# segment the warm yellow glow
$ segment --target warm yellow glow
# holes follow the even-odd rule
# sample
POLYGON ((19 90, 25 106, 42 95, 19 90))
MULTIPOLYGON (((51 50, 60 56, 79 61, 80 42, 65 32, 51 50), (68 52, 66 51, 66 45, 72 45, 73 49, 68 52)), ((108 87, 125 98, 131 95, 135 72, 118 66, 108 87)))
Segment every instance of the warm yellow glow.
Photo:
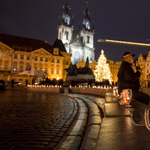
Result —
POLYGON ((58 77, 55 79, 59 80, 61 78, 58 77))
POLYGON ((125 44, 129 45, 142 46, 150 46, 150 44, 142 43, 131 42, 123 41, 112 40, 106 39, 99 39, 98 42, 108 42, 112 43, 125 44))

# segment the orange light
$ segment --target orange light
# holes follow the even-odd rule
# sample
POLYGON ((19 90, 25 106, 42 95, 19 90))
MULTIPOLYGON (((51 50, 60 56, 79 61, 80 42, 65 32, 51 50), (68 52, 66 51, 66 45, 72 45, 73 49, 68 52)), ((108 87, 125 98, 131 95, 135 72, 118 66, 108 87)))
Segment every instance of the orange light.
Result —
POLYGON ((125 98, 123 101, 124 104, 127 104, 127 100, 125 98))

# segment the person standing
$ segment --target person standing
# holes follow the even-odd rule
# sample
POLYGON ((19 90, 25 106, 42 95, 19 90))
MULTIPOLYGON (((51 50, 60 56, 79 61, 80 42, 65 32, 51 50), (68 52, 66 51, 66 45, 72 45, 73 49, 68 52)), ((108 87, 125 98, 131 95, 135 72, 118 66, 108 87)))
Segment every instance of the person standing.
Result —
POLYGON ((123 89, 132 89, 132 98, 133 98, 138 101, 147 105, 149 105, 149 99, 150 99, 148 95, 140 91, 139 92, 140 86, 139 77, 140 77, 142 70, 139 68, 138 67, 136 72, 135 74, 131 66, 133 63, 133 58, 135 55, 129 52, 125 52, 123 55, 122 60, 123 60, 118 73, 118 90, 119 94, 121 93, 123 89))
POLYGON ((26 86, 28 86, 28 80, 26 78, 26 86))
POLYGON ((11 84, 12 88, 14 88, 14 79, 12 77, 11 84))

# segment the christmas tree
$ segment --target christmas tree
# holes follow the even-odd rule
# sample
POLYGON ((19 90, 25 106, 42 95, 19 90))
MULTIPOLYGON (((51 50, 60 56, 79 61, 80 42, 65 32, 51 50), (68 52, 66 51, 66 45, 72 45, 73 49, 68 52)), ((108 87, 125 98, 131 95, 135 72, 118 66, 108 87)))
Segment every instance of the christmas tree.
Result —
POLYGON ((99 58, 96 66, 94 71, 95 79, 96 81, 101 82, 107 80, 109 80, 110 84, 112 81, 112 75, 110 70, 109 65, 107 62, 107 60, 104 54, 104 52, 105 51, 101 50, 101 54, 99 58))

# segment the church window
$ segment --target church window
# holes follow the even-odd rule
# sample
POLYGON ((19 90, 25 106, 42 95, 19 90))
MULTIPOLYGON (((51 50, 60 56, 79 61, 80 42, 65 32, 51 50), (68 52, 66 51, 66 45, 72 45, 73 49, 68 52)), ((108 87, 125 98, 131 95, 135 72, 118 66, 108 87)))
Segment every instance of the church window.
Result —
POLYGON ((60 40, 61 38, 61 31, 60 33, 60 40))
POLYGON ((54 58, 52 58, 51 62, 54 63, 54 58))
POLYGON ((83 42, 83 37, 81 37, 81 41, 83 42))
POLYGON ((69 51, 69 53, 72 53, 72 50, 70 46, 69 51))
POLYGON ((43 57, 40 57, 40 61, 43 61, 43 57))
POLYGON ((147 63, 147 66, 149 66, 149 63, 147 63))
POLYGON ((22 53, 20 56, 20 59, 24 59, 24 55, 22 53))
POLYGON ((2 57, 2 52, 0 52, 0 57, 2 57))
POLYGON ((39 60, 38 59, 37 55, 36 57, 35 55, 35 61, 39 60))
POLYGON ((66 33, 66 39, 68 39, 68 35, 69 35, 67 31, 66 33))
POLYGON ((17 54, 14 54, 14 59, 17 59, 17 54))
POLYGON ((89 35, 88 37, 87 35, 87 43, 89 43, 90 39, 89 35))
POLYGON ((80 60, 80 54, 77 50, 74 54, 74 64, 79 62, 80 60))
POLYGON ((149 73, 149 70, 147 70, 147 73, 149 73))
POLYGON ((27 60, 30 60, 30 56, 28 54, 27 56, 27 60))
POLYGON ((9 55, 6 51, 5 56, 6 59, 7 57, 8 59, 9 55))
POLYGON ((54 69, 52 67, 51 72, 51 74, 54 74, 54 69))

